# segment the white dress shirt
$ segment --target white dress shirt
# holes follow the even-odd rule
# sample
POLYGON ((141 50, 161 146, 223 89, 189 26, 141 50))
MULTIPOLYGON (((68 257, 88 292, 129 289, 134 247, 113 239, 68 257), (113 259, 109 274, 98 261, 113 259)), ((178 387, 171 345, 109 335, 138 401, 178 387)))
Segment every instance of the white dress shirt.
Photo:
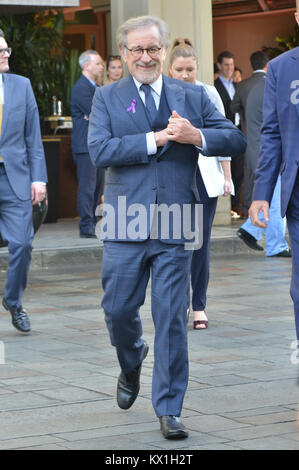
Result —
MULTIPOLYGON (((150 84, 152 94, 157 110, 159 109, 161 95, 163 84, 163 79, 161 74, 156 81, 150 84)), ((154 133, 153 131, 146 134, 147 149, 148 155, 153 155, 157 153, 157 146, 155 140, 154 133)), ((136 86, 141 99, 145 105, 145 95, 144 91, 140 89, 142 83, 137 80, 133 77, 134 82, 136 86)), ((197 147, 200 151, 205 150, 206 146, 205 138, 200 130, 199 131, 201 135, 203 144, 202 147, 197 147)))

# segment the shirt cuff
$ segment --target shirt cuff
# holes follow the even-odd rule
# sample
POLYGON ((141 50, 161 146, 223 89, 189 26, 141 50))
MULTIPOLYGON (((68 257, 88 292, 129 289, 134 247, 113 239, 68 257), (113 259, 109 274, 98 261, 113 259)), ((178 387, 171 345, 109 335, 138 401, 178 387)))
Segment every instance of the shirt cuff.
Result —
POLYGON ((202 140, 202 147, 196 146, 197 149, 202 153, 206 154, 207 147, 205 138, 203 134, 200 129, 197 130, 200 132, 202 140))
POLYGON ((231 157, 222 157, 218 156, 217 159, 218 157, 218 161, 231 161, 231 157))
POLYGON ((31 183, 33 184, 38 183, 39 184, 46 185, 46 183, 41 181, 35 181, 31 183))
POLYGON ((150 133, 146 133, 146 135, 147 151, 148 155, 153 155, 157 153, 157 146, 155 141, 154 132, 148 132, 150 133))

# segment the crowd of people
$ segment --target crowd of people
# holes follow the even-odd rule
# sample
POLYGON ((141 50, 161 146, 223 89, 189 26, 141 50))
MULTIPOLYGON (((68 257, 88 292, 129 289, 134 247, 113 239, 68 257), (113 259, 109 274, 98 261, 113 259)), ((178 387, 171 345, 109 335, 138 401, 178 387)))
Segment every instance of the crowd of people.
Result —
MULTIPOLYGON (((187 322, 192 308, 194 330, 208 329, 209 321, 206 314, 211 230, 219 195, 231 197, 232 214, 247 219, 236 233, 252 250, 263 250, 258 241, 266 233, 266 256, 294 257, 291 293, 295 307, 296 330, 299 338, 298 254, 298 151, 296 146, 297 110, 285 95, 296 78, 295 59, 299 61, 298 48, 270 62, 264 52, 256 51, 250 57, 253 73, 251 77, 243 79, 241 70, 235 67, 233 54, 225 50, 217 56, 214 86, 197 81, 199 61, 190 38, 176 38, 170 50, 167 75, 162 72, 169 44, 169 33, 166 23, 157 17, 146 16, 129 19, 118 28, 117 37, 120 55, 109 56, 105 64, 98 51, 86 50, 78 57, 82 73, 72 90, 71 102, 72 122, 72 151, 77 170, 78 188, 79 236, 94 239, 97 220, 95 209, 103 202, 102 236, 104 240, 102 272, 103 296, 102 305, 111 343, 115 347, 121 371, 117 383, 117 403, 121 409, 130 409, 139 394, 141 368, 150 347, 142 337, 142 324, 139 311, 144 302, 148 282, 151 277, 151 305, 155 331, 152 403, 165 439, 179 439, 189 437, 180 417, 188 381, 187 322), (164 235, 162 206, 174 209, 164 235), (104 231, 107 211, 114 214, 114 231, 104 231), (286 214, 288 221, 293 254, 285 241, 286 214), (189 206, 190 226, 186 231, 185 208, 189 206), (191 237, 201 231, 202 243, 197 244, 191 237), (198 206, 202 206, 201 226, 197 217, 198 206), (136 223, 137 211, 146 215, 136 223), (127 65, 128 73, 123 79, 123 63, 127 65), (142 219, 142 231, 135 228, 142 219)), ((6 74, 11 51, 0 29, 0 233, 8 243, 9 264, 2 306, 11 313, 13 326, 27 334, 31 327, 22 300, 28 277, 33 237, 32 206, 45 198, 47 177, 37 106, 29 80, 13 74, 6 74)), ((299 0, 295 18, 299 25, 299 0)))

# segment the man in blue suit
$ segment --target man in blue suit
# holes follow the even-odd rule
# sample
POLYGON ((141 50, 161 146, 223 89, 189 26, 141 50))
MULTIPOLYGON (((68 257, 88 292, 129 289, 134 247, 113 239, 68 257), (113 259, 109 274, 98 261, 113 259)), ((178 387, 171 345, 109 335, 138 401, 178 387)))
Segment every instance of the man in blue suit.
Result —
POLYGON ((33 235, 32 216, 32 204, 36 204, 44 199, 46 192, 47 173, 41 136, 38 110, 29 79, 22 76, 4 73, 9 70, 8 60, 11 54, 11 50, 6 43, 2 30, 0 30, 0 168, 0 230, 3 240, 8 241, 9 263, 2 305, 7 310, 11 312, 13 326, 22 332, 30 332, 30 321, 22 305, 22 298, 26 286, 31 256, 33 235))
MULTIPOLYGON (((262 228, 266 227, 269 220, 269 206, 279 174, 281 177, 281 217, 286 215, 292 250, 292 270, 291 295, 294 305, 297 342, 299 338, 299 175, 298 171, 299 159, 298 133, 299 123, 299 46, 277 57, 269 62, 266 78, 263 114, 262 140, 260 154, 253 192, 253 202, 250 209, 250 216, 253 224, 262 228), (264 215, 264 220, 260 219, 259 215, 262 211, 264 215)), ((299 0, 297 0, 297 11, 295 15, 296 20, 299 25, 299 0)))
POLYGON ((104 241, 102 280, 104 292, 102 304, 111 342, 115 346, 121 369, 117 387, 117 402, 121 409, 129 409, 139 393, 141 367, 149 348, 143 339, 139 309, 144 302, 148 282, 151 272, 152 312, 155 329, 155 356, 152 389, 152 401, 164 438, 185 438, 189 434, 179 418, 188 381, 187 320, 187 291, 192 251, 185 244, 190 238, 190 227, 180 226, 180 217, 186 208, 193 212, 199 200, 195 179, 199 147, 207 155, 240 155, 245 149, 245 140, 241 132, 215 109, 203 88, 166 77, 162 73, 169 37, 167 25, 157 17, 147 16, 129 19, 118 29, 118 42, 123 59, 128 67, 130 74, 118 82, 99 88, 95 93, 89 126, 88 144, 91 158, 96 166, 109 167, 106 181, 104 215, 102 226, 104 241), (167 209, 172 212, 166 231, 162 226, 167 216, 167 209))
POLYGON ((89 118, 92 104, 92 100, 97 86, 97 82, 101 80, 104 68, 102 59, 96 51, 92 50, 87 50, 80 55, 79 60, 79 64, 82 70, 82 74, 73 87, 71 97, 71 110, 73 127, 71 140, 73 157, 77 168, 78 191, 77 196, 77 202, 80 219, 79 226, 80 238, 96 238, 95 231, 95 227, 97 220, 95 213, 97 207, 104 192, 104 184, 105 170, 102 168, 95 168, 90 159, 87 144, 87 138, 89 118))

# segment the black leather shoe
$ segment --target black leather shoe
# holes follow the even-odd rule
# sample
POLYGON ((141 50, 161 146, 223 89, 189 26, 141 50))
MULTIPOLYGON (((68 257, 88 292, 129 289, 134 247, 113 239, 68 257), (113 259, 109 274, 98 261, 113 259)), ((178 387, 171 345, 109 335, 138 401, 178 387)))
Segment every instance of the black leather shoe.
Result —
POLYGON ((264 250, 263 247, 258 244, 256 239, 244 229, 240 228, 237 232, 237 236, 250 248, 257 251, 262 251, 264 250))
POLYGON ((142 359, 141 364, 127 374, 121 373, 118 379, 117 388, 117 400, 118 406, 122 409, 128 409, 132 406, 138 395, 140 388, 140 377, 143 359, 144 360, 146 357, 149 349, 148 344, 144 341, 144 350, 142 359))
POLYGON ((160 424, 160 428, 163 435, 166 439, 183 439, 188 437, 188 432, 185 427, 181 421, 179 417, 173 416, 163 416, 159 418, 160 424))
POLYGON ((97 238, 96 234, 94 233, 80 233, 80 238, 97 238))
POLYGON ((26 312, 23 308, 24 307, 14 308, 10 307, 7 303, 5 298, 4 297, 2 303, 3 307, 7 310, 10 311, 12 318, 12 324, 17 330, 27 333, 31 331, 30 322, 26 312))
POLYGON ((288 258, 292 257, 292 253, 290 248, 287 249, 274 255, 270 256, 271 257, 281 257, 288 258))

